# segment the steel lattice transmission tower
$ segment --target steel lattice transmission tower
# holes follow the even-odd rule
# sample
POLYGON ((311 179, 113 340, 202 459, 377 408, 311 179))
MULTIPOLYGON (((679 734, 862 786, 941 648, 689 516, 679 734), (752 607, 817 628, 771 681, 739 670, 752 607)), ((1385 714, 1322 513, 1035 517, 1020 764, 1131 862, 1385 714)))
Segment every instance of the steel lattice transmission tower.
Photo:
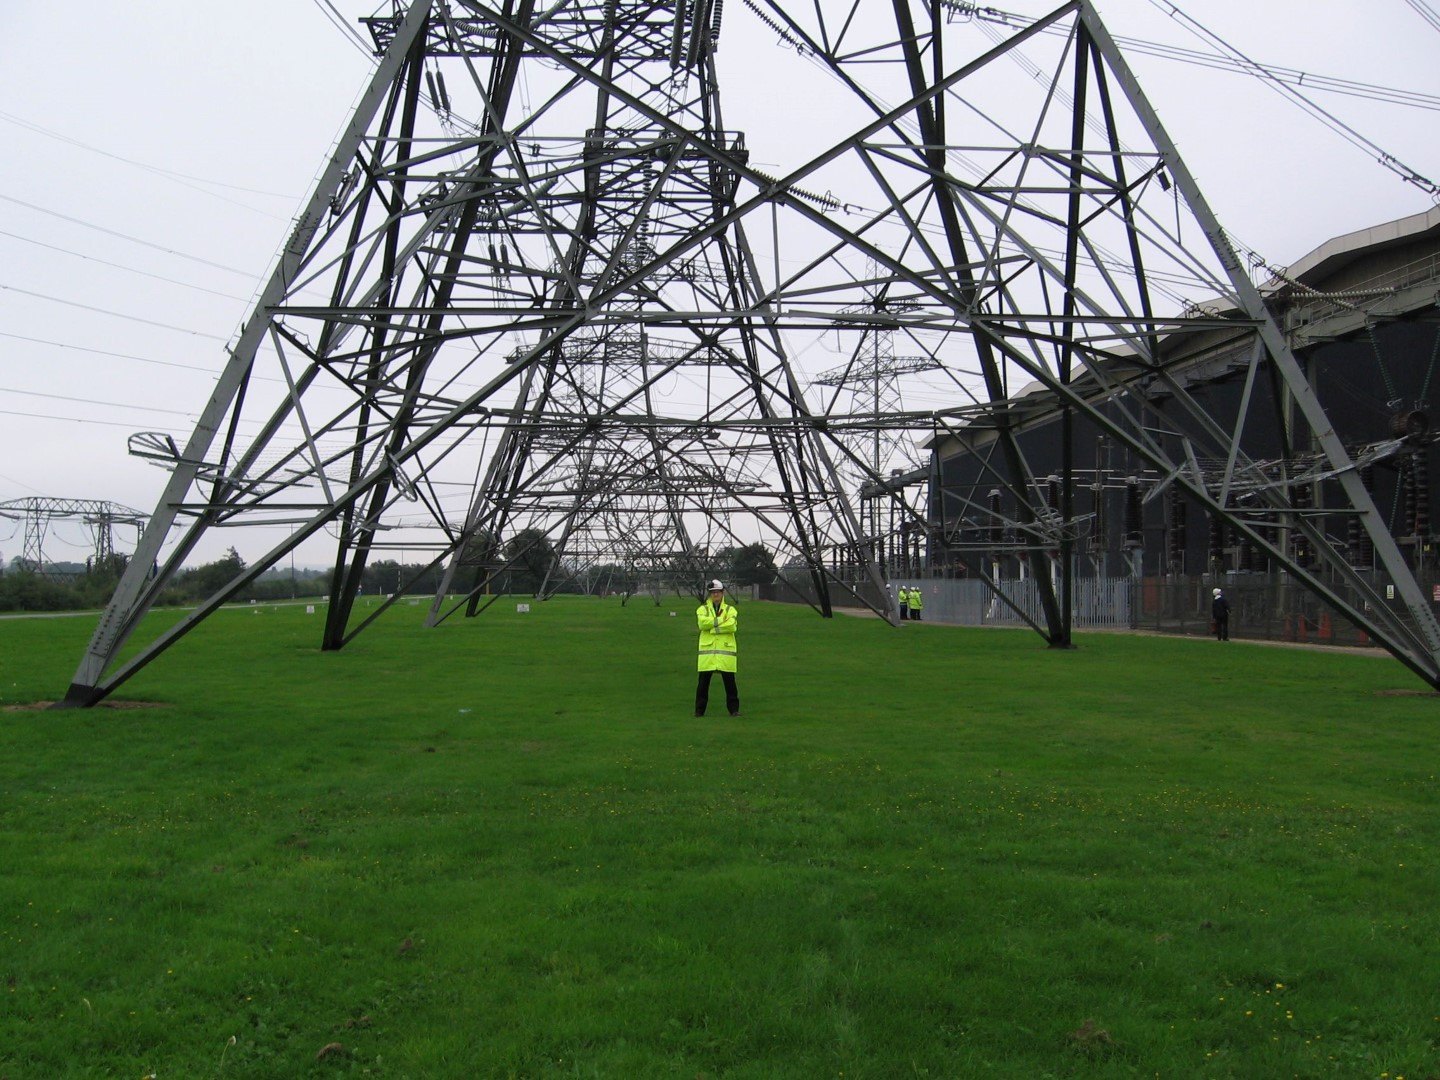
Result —
MULTIPOLYGON (((850 490, 858 493, 861 519, 867 545, 885 567, 903 565, 903 552, 884 551, 885 538, 908 531, 911 525, 926 530, 926 515, 907 499, 905 482, 876 483, 876 478, 916 473, 920 451, 917 437, 928 435, 929 412, 906 412, 902 384, 904 376, 937 371, 956 377, 943 361, 926 351, 916 355, 896 355, 895 338, 906 332, 893 325, 879 325, 849 336, 847 361, 816 374, 812 381, 821 410, 829 416, 847 416, 847 423, 835 432, 844 453, 838 464, 850 490)), ((854 315, 897 315, 916 309, 912 301, 890 301, 880 287, 854 315)), ((951 394, 964 394, 964 385, 956 379, 951 394)), ((884 281, 873 265, 868 269, 873 278, 884 281)))
POLYGON ((115 557, 114 532, 115 526, 128 526, 137 529, 137 538, 147 519, 142 512, 105 500, 80 500, 43 497, 27 497, 0 502, 0 517, 21 521, 24 529, 22 561, 39 572, 44 573, 47 562, 44 552, 45 539, 51 522, 57 519, 80 522, 90 529, 94 544, 91 565, 98 568, 107 564, 115 557))
POLYGON ((338 649, 355 635, 353 600, 367 559, 402 535, 465 590, 436 597, 431 622, 468 603, 496 568, 523 557, 527 536, 580 560, 693 558, 702 532, 765 542, 808 572, 810 597, 824 614, 840 588, 894 616, 836 462, 866 470, 843 436, 898 424, 986 435, 995 483, 1010 492, 1044 604, 1036 629, 1053 645, 1069 645, 1073 475, 1062 466, 1058 574, 1048 569, 1049 509, 1017 439, 1018 389, 1037 381, 1153 470, 1291 568, 1432 683, 1440 682, 1440 629, 1260 296, 1088 0, 976 41, 971 20, 990 11, 952 0, 900 0, 842 5, 745 0, 722 13, 720 0, 415 1, 368 21, 381 59, 185 447, 147 436, 134 444, 174 470, 139 548, 80 665, 66 703, 87 705, 103 697, 261 572, 323 529, 335 536, 335 572, 322 646, 338 649), (1252 343, 1252 369, 1285 386, 1312 453, 1308 477, 1326 476, 1372 539, 1399 597, 1388 604, 1340 560, 1291 493, 1241 451, 1242 421, 1218 421, 1190 396, 1160 346, 1186 336, 1252 343), (926 338, 926 353, 955 374, 956 402, 923 421, 815 410, 804 368, 817 338, 901 331, 926 338), (207 530, 258 522, 284 528, 283 539, 234 580, 122 664, 116 653, 207 530), (1138 388, 1160 385, 1171 397, 1163 432, 1135 403, 1138 388), (1278 527, 1306 537, 1318 560, 1301 567, 1275 542, 1278 527), (839 556, 858 572, 842 580, 828 568, 839 556), (722 55, 736 75, 721 94, 722 55), (736 124, 721 110, 751 102, 736 124))

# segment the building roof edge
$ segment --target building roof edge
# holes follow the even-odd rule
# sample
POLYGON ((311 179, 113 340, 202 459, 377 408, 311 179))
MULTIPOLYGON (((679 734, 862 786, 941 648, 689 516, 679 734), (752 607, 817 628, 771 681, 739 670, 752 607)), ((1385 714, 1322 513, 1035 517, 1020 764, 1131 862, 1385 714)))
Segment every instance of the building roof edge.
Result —
POLYGON ((1361 254, 1412 241, 1429 232, 1440 231, 1440 206, 1434 206, 1423 212, 1372 226, 1331 238, 1292 264, 1286 271, 1288 277, 1312 285, 1324 279, 1361 254))

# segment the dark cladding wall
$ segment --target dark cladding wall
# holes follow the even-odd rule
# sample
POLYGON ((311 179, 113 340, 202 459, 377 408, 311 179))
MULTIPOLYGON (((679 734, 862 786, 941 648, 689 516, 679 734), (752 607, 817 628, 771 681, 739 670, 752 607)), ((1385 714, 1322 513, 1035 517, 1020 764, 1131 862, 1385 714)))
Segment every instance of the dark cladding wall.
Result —
MULTIPOLYGON (((1269 561, 1227 529, 1221 531, 1199 505, 1170 491, 1141 505, 1139 498, 1162 478, 1085 417, 1074 416, 1074 515, 1094 515, 1076 548, 1082 574, 1121 575, 1132 572, 1132 552, 1140 552, 1142 574, 1271 571, 1269 561)), ((1440 328, 1433 322, 1388 322, 1354 339, 1314 346, 1302 356, 1312 384, 1340 438, 1352 453, 1403 434, 1396 421, 1418 411, 1440 428, 1440 328)), ((931 518, 945 523, 931 550, 931 567, 963 569, 946 539, 960 542, 973 556, 996 541, 1013 549, 1014 536, 994 536, 984 511, 997 488, 1001 515, 1015 517, 1015 499, 996 482, 995 471, 1005 472, 999 449, 992 445, 973 453, 951 454, 938 461, 939 491, 932 491, 931 518)), ((1429 564, 1435 539, 1429 515, 1436 494, 1430 443, 1420 438, 1398 454, 1376 463, 1362 474, 1389 529, 1413 563, 1429 564)), ((1312 449, 1310 432, 1294 409, 1287 421, 1282 389, 1273 371, 1264 371, 1252 391, 1251 419, 1240 440, 1249 458, 1269 460, 1312 449), (1284 444, 1288 422, 1294 449, 1284 444)), ((1224 426, 1232 426, 1244 391, 1245 371, 1238 364, 1230 374, 1188 389, 1201 405, 1224 426)), ((1061 471, 1061 424, 1054 420, 1028 428, 1018 440, 1033 473, 1042 478, 1061 471)), ((1374 558, 1349 516, 1336 513, 1322 518, 1326 537, 1356 565, 1368 567, 1374 558)), ((1144 421, 1154 429, 1168 430, 1173 401, 1158 397, 1144 403, 1144 421)), ((1328 480, 1310 494, 1317 508, 1341 503, 1338 481, 1328 480)), ((1004 577, 1018 572, 1018 555, 1001 555, 1004 577)), ((1165 449, 1179 458, 1179 439, 1172 439, 1165 449)))
MULTIPOLYGON (((1440 326, 1435 323, 1395 322, 1376 327, 1362 339, 1319 346, 1312 352, 1317 390, 1347 447, 1363 446, 1404 434, 1405 419, 1417 411, 1433 426, 1440 425, 1440 379, 1434 378, 1440 362, 1440 326)), ((1432 562, 1435 538, 1431 512, 1436 492, 1432 474, 1433 448, 1429 441, 1422 438, 1404 452, 1381 461, 1362 473, 1386 524, 1413 565, 1427 566, 1432 562)), ((1323 486, 1332 503, 1338 484, 1332 480, 1323 486)), ((1344 528, 1344 523, 1335 523, 1329 532, 1344 528)))

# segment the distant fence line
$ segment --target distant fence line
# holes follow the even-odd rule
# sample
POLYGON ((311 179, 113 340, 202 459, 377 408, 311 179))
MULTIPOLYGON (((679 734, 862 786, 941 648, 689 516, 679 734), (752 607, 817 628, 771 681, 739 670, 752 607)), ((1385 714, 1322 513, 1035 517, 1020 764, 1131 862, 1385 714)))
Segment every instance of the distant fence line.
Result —
MULTIPOLYGON (((1230 632, 1232 637, 1341 645, 1374 645, 1369 636, 1289 576, 1248 574, 1222 577, 1138 578, 1131 577, 1079 578, 1071 586, 1074 629, 1133 629, 1181 635, 1209 635, 1212 588, 1222 586, 1231 605, 1230 632)), ((1016 579, 998 583, 1006 602, 982 580, 917 577, 893 582, 921 588, 924 596, 923 620, 963 626, 1026 626, 1016 608, 1044 627, 1045 619, 1034 579, 1016 579)), ((790 575, 788 583, 754 588, 756 598, 787 602, 816 602, 810 579, 790 575)), ((855 599, 842 589, 832 589, 832 603, 842 607, 855 606, 855 599)), ((1427 574, 1421 584, 1427 596, 1436 597, 1440 582, 1427 574)), ((866 583, 855 590, 874 604, 878 599, 874 587, 866 583)), ((1376 592, 1386 595, 1384 581, 1376 582, 1376 592)), ((1396 602, 1393 611, 1403 615, 1404 606, 1396 602)))

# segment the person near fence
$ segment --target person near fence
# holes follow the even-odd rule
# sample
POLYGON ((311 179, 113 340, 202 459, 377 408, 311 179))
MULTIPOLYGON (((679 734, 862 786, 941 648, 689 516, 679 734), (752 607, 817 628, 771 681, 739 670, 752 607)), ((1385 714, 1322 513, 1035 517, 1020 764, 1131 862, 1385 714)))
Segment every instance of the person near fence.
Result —
POLYGON ((727 710, 732 717, 741 715, 736 678, 738 610, 725 599, 723 582, 711 579, 708 586, 708 598, 696 611, 699 634, 698 655, 698 675, 695 703, 695 717, 704 717, 708 705, 709 687, 715 672, 720 672, 725 686, 727 710))
POLYGON ((909 596, 910 617, 912 621, 922 621, 921 614, 924 606, 924 602, 922 592, 919 586, 915 586, 910 589, 909 596))
POLYGON ((1218 641, 1229 641, 1229 632, 1230 604, 1222 589, 1217 587, 1212 590, 1212 627, 1218 641))
POLYGON ((899 611, 899 616, 902 621, 910 619, 909 598, 908 587, 902 584, 897 586, 897 600, 899 611))

